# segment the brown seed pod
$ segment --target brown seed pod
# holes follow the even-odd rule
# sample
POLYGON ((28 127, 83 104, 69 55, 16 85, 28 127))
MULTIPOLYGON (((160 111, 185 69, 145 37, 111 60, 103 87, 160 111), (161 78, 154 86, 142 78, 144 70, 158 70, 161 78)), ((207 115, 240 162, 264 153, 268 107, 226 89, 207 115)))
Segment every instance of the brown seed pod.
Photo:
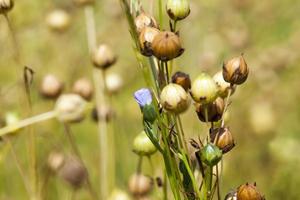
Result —
POLYGON ((189 75, 183 72, 179 71, 175 73, 172 77, 172 83, 173 83, 177 84, 181 86, 187 91, 191 88, 191 80, 189 75))
POLYGON ((144 196, 152 191, 153 187, 154 184, 152 179, 150 177, 140 174, 135 174, 131 176, 129 180, 128 187, 131 194, 135 196, 144 196))
POLYGON ((142 33, 140 32, 144 29, 142 28, 149 27, 158 28, 158 26, 156 20, 151 16, 143 12, 137 16, 135 20, 135 22, 136 28, 138 33, 142 33))
POLYGON ((80 188, 85 182, 87 178, 88 174, 85 167, 81 161, 77 158, 73 156, 68 156, 70 157, 66 157, 64 163, 61 167, 58 172, 59 177, 60 177, 66 182, 76 189, 80 188))
POLYGON ((12 9, 14 6, 14 1, 12 0, 0 0, 0 14, 5 14, 11 10, 12 10, 12 9))
POLYGON ((57 98, 61 93, 63 89, 63 84, 55 75, 49 74, 45 76, 44 77, 40 85, 40 89, 39 90, 41 95, 46 98, 53 99, 57 98))
POLYGON ((92 0, 73 0, 76 5, 79 6, 87 6, 92 4, 96 1, 92 0))
POLYGON ((252 184, 246 183, 246 184, 239 186, 237 193, 237 199, 240 200, 264 200, 264 197, 261 195, 256 186, 256 183, 252 184))
POLYGON ((141 32, 139 36, 140 47, 141 49, 141 54, 143 54, 145 56, 152 56, 152 52, 153 52, 151 45, 152 47, 152 43, 155 36, 161 32, 158 29, 150 27, 144 27, 141 32))
POLYGON ((54 10, 50 13, 47 15, 46 22, 49 27, 51 30, 60 32, 64 31, 70 26, 71 18, 69 14, 65 11, 61 9, 58 9, 54 10))
POLYGON ((220 120, 222 116, 222 114, 224 110, 225 104, 224 106, 224 101, 222 98, 218 97, 214 102, 207 104, 199 104, 197 103, 195 104, 196 108, 196 112, 200 121, 205 122, 206 122, 206 111, 207 113, 207 122, 216 122, 220 120))
POLYGON ((115 55, 111 49, 108 45, 102 44, 95 50, 92 56, 92 61, 95 67, 99 68, 100 69, 106 69, 112 65, 117 61, 117 59, 115 55))
POLYGON ((184 49, 182 47, 180 39, 178 35, 172 32, 168 31, 163 31, 165 32, 160 32, 160 33, 156 35, 152 43, 153 55, 159 59, 159 60, 164 61, 172 60, 173 59, 180 56, 184 51, 184 49))
MULTIPOLYGON (((114 111, 111 107, 107 106, 101 106, 100 109, 100 120, 105 120, 107 122, 111 121, 111 119, 115 116, 115 112, 114 111)), ((91 115, 93 120, 96 122, 99 120, 98 113, 96 108, 95 107, 92 111, 91 115)))
POLYGON ((244 83, 247 79, 249 71, 247 64, 243 56, 244 55, 240 55, 242 56, 236 57, 223 64, 223 76, 225 81, 231 83, 232 85, 235 84, 239 85, 240 84, 244 83))
POLYGON ((90 100, 92 98, 93 94, 93 87, 91 81, 85 78, 80 78, 82 79, 79 79, 74 83, 72 91, 76 94, 80 95, 82 97, 87 100, 90 100))
POLYGON ((224 127, 226 128, 218 128, 211 130, 210 131, 211 143, 216 142, 216 145, 222 150, 223 154, 224 154, 228 152, 232 149, 233 149, 235 145, 233 136, 228 127, 224 127))

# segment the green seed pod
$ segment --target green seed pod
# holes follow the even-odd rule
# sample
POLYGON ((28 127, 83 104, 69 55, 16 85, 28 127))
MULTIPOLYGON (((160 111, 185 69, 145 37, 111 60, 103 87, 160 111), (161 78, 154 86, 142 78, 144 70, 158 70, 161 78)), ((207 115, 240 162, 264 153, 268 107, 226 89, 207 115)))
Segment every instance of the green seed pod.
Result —
POLYGON ((191 81, 189 75, 183 72, 178 71, 178 72, 175 73, 172 77, 172 83, 173 83, 177 84, 181 86, 187 91, 191 88, 191 81))
POLYGON ((132 195, 137 197, 144 196, 151 192, 153 188, 154 184, 152 179, 149 177, 142 174, 133 174, 130 178, 128 184, 128 188, 130 192, 132 195))
POLYGON ((148 104, 146 105, 143 107, 142 106, 142 110, 143 116, 145 121, 152 123, 154 123, 155 119, 156 121, 157 115, 155 108, 153 104, 148 104))
POLYGON ((92 56, 92 61, 95 67, 101 69, 106 69, 113 65, 117 60, 116 56, 115 55, 111 49, 108 45, 103 44, 96 48, 92 56))
POLYGON ((225 106, 224 101, 222 98, 218 97, 214 102, 207 104, 195 104, 196 108, 196 112, 200 121, 205 122, 216 122, 220 120, 222 116, 224 109, 225 106), (207 113, 207 120, 206 117, 206 111, 207 113))
POLYGON ((223 64, 223 76, 225 81, 232 84, 236 84, 238 85, 244 83, 247 79, 249 71, 247 64, 243 56, 244 55, 240 55, 242 56, 236 57, 223 64))
POLYGON ((0 14, 5 14, 11 10, 12 10, 12 9, 14 6, 14 1, 12 0, 0 0, 0 14))
POLYGON ((127 193, 121 190, 117 189, 115 189, 109 197, 108 200, 131 200, 131 199, 127 193))
POLYGON ((172 83, 171 83, 166 86, 163 89, 160 96, 160 102, 164 109, 170 112, 172 112, 176 114, 179 114, 187 110, 190 104, 190 100, 188 95, 186 91, 179 85, 172 83))
POLYGON ((204 73, 203 73, 199 75, 192 84, 191 91, 191 95, 194 100, 198 103, 202 104, 206 104, 211 103, 217 98, 218 94, 218 89, 216 84, 212 78, 208 75, 204 73))
POLYGON ((212 144, 207 144, 202 150, 201 148, 200 154, 201 160, 207 165, 211 167, 217 164, 222 158, 222 151, 216 146, 212 144))
POLYGON ((237 199, 240 200, 264 200, 264 197, 261 195, 256 186, 256 183, 252 184, 247 183, 243 185, 242 185, 238 188, 237 195, 237 199))
POLYGON ((155 153, 156 152, 156 148, 148 137, 146 133, 143 130, 139 135, 138 134, 134 140, 133 145, 133 151, 140 156, 149 156, 155 153))
POLYGON ((224 80, 222 71, 220 71, 214 75, 213 78, 218 88, 218 93, 220 97, 225 98, 229 95, 228 94, 229 90, 231 90, 231 96, 235 91, 236 86, 232 85, 224 80))
POLYGON ((155 36, 161 32, 157 29, 152 27, 144 27, 141 32, 139 36, 139 38, 141 54, 145 56, 152 56, 152 51, 153 53, 152 47, 152 43, 154 39, 155 36))
POLYGON ((181 20, 187 17, 190 13, 190 8, 189 1, 187 0, 168 0, 166 7, 167 11, 168 14, 170 18, 176 21, 179 20, 181 20))

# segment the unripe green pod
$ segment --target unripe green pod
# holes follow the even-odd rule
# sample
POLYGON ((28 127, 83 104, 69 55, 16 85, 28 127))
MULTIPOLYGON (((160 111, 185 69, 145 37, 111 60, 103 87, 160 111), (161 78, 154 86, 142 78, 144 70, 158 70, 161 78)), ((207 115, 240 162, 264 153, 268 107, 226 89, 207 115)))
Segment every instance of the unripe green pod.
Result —
POLYGON ((207 144, 207 145, 202 148, 204 149, 201 149, 200 154, 201 160, 207 165, 211 167, 216 165, 222 158, 222 151, 216 146, 212 144, 207 144))
POLYGON ((140 156, 149 156, 155 153, 156 152, 156 148, 148 137, 144 130, 139 135, 138 134, 134 140, 133 145, 133 151, 140 156))
POLYGON ((168 0, 166 7, 167 11, 168 14, 170 18, 176 21, 179 20, 181 20, 187 17, 190 13, 190 9, 189 0, 168 0))

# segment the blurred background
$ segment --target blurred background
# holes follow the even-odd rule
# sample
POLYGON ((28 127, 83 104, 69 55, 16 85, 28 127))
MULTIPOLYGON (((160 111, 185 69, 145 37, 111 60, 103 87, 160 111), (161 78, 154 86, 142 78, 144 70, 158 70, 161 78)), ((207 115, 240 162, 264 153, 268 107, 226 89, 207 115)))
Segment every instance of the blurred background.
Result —
MULTIPOLYGON (((176 69, 190 74, 192 80, 203 71, 213 75, 221 69, 223 61, 243 53, 250 69, 250 74, 247 82, 238 88, 232 99, 228 124, 235 138, 236 146, 224 159, 224 176, 222 180, 222 194, 246 182, 256 182, 260 190, 265 194, 267 199, 277 200, 286 199, 299 199, 300 169, 300 107, 298 101, 300 97, 300 22, 299 18, 300 0, 267 0, 263 1, 253 0, 211 0, 207 1, 191 0, 191 13, 189 17, 178 24, 186 52, 175 63, 176 69)), ((71 92, 74 82, 78 79, 84 77, 92 79, 92 68, 88 51, 85 27, 84 11, 74 5, 71 0, 53 0, 45 1, 31 0, 21 1, 16 0, 14 9, 8 14, 20 51, 20 62, 16 62, 14 58, 15 46, 5 18, 0 15, 0 107, 0 114, 3 119, 8 112, 17 113, 20 118, 27 118, 23 79, 23 66, 29 66, 35 73, 31 89, 34 114, 42 113, 53 109, 54 100, 46 100, 40 96, 39 89, 43 77, 48 74, 53 74, 64 83, 64 93, 71 92), (70 23, 64 31, 52 31, 47 24, 47 15, 56 9, 64 9, 70 17, 70 23)), ((142 129, 141 113, 132 95, 134 91, 146 85, 132 50, 132 43, 125 17, 117 0, 98 0, 95 6, 97 42, 109 44, 118 56, 118 63, 108 70, 108 74, 119 74, 123 80, 122 88, 110 97, 115 116, 110 126, 111 134, 115 135, 116 169, 116 186, 126 189, 127 179, 135 170, 138 159, 132 151, 132 140, 142 129)), ((98 183, 98 151, 97 124, 88 116, 84 121, 71 127, 93 183, 98 183)), ((70 152, 70 146, 65 141, 62 125, 54 119, 34 126, 35 133, 38 141, 38 170, 42 175, 50 152, 56 149, 66 152, 70 152)), ((10 148, 3 141, 0 145, 0 199, 27 199, 26 191, 14 162, 10 148)), ((205 125, 198 120, 192 106, 183 116, 184 129, 190 137, 204 136, 205 125)), ((28 163, 26 130, 21 130, 11 140, 22 166, 27 169, 28 163)), ((47 199, 63 199, 70 188, 58 179, 53 178, 49 181, 47 199)), ((84 191, 78 193, 78 199, 88 199, 88 194, 84 191)), ((148 1, 142 0, 146 12, 148 1)), ((146 161, 143 168, 146 172, 149 168, 146 161)), ((155 159, 160 160, 158 154, 155 159)), ((164 29, 168 28, 166 23, 164 29)))

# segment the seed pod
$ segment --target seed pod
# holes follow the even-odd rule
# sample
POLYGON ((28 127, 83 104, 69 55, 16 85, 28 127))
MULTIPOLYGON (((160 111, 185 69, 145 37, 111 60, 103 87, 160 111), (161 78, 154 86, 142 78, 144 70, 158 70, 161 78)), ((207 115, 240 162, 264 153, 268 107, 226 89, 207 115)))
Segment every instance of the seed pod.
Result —
POLYGON ((12 10, 12 9, 14 6, 14 1, 12 0, 0 0, 0 14, 5 14, 11 10, 12 10))
POLYGON ((156 152, 156 148, 148 137, 144 130, 140 134, 135 137, 133 144, 133 151, 140 156, 149 156, 155 153, 156 152))
POLYGON ((187 90, 191 89, 191 81, 189 75, 183 72, 179 71, 175 73, 172 77, 172 83, 173 83, 177 84, 181 86, 186 90, 184 91, 189 91, 187 90))
POLYGON ((56 103, 55 108, 56 113, 57 111, 58 116, 57 116, 59 120, 68 123, 76 122, 80 122, 85 116, 86 107, 87 103, 81 96, 74 94, 64 94, 59 97, 56 103))
POLYGON ((230 192, 226 195, 224 200, 237 200, 237 192, 236 191, 232 191, 230 192))
POLYGON ((99 68, 100 69, 106 69, 111 66, 115 63, 117 59, 113 52, 110 48, 110 47, 104 44, 102 44, 95 50, 92 56, 92 61, 95 67, 99 68))
POLYGON ((184 51, 180 39, 178 35, 172 32, 166 31, 162 32, 161 32, 155 36, 153 41, 152 43, 153 55, 159 59, 159 60, 164 61, 172 60, 173 59, 180 56, 184 51))
POLYGON ((138 33, 142 33, 140 32, 144 29, 142 28, 149 27, 158 28, 158 26, 156 20, 151 16, 143 12, 137 16, 135 20, 135 22, 136 28, 138 33))
POLYGON ((247 64, 244 58, 243 59, 243 55, 236 57, 223 64, 223 76, 225 81, 232 84, 236 84, 239 85, 243 83, 247 80, 248 74, 249 72, 247 64))
POLYGON ((47 24, 51 30, 52 29, 53 31, 57 31, 61 32, 64 31, 69 27, 71 19, 70 15, 65 11, 60 9, 57 9, 48 14, 47 18, 46 19, 47 24))
POLYGON ((76 189, 80 188, 85 182, 87 179, 88 174, 83 164, 78 158, 71 156, 70 157, 66 157, 64 163, 61 167, 58 172, 58 176, 60 177, 66 182, 76 189))
POLYGON ((98 115, 97 108, 94 108, 92 111, 92 119, 96 122, 100 119, 100 120, 108 122, 112 120, 111 119, 115 116, 115 111, 111 108, 113 107, 107 106, 103 106, 105 105, 101 106, 100 107, 100 117, 98 115))
POLYGON ((109 73, 111 74, 107 74, 106 79, 106 87, 107 91, 111 94, 114 94, 118 92, 123 86, 123 80, 121 76, 119 74, 115 73, 109 73))
POLYGON ((206 104, 211 103, 217 98, 218 94, 218 89, 216 84, 212 78, 208 75, 204 73, 203 73, 199 75, 192 84, 191 91, 191 95, 194 100, 198 103, 202 104, 206 104))
POLYGON ((154 184, 152 179, 150 177, 140 174, 135 174, 131 176, 128 183, 128 187, 131 194, 135 196, 144 196, 152 191, 153 187, 154 184))
POLYGON ((238 188, 237 195, 237 199, 240 200, 264 200, 264 197, 261 195, 256 186, 256 183, 252 184, 247 183, 243 185, 242 185, 238 188))
POLYGON ((214 75, 213 78, 218 88, 218 93, 220 97, 225 98, 229 95, 228 94, 229 90, 231 90, 231 96, 235 91, 236 87, 233 85, 232 85, 224 80, 222 71, 220 71, 214 75))
POLYGON ((56 172, 63 166, 65 159, 65 158, 64 154, 63 154, 59 152, 51 152, 49 156, 48 157, 47 164, 50 170, 54 172, 56 172))
POLYGON ((77 94, 84 98, 86 100, 90 100, 92 98, 93 94, 93 88, 92 84, 89 79, 84 78, 80 78, 82 79, 79 79, 74 83, 72 91, 73 91, 73 93, 77 94))
POLYGON ((220 120, 221 118, 225 107, 224 102, 222 98, 218 97, 214 102, 207 104, 195 104, 196 108, 196 112, 200 121, 205 122, 216 122, 220 120), (207 113, 207 120, 206 117, 206 111, 207 113))
POLYGON ((94 3, 94 0, 73 0, 76 5, 79 6, 84 6, 82 7, 90 5, 94 3))
POLYGON ((207 144, 207 145, 202 148, 204 149, 201 149, 200 154, 201 160, 207 165, 211 167, 217 164, 222 158, 222 151, 216 146, 212 144, 207 144))
POLYGON ((153 53, 152 47, 152 43, 154 39, 155 36, 161 32, 158 29, 150 27, 144 27, 141 32, 139 36, 140 47, 141 49, 141 54, 143 54, 145 56, 152 56, 152 51, 153 53))
POLYGON ((160 96, 160 102, 163 108, 168 111, 171 112, 178 114, 183 112, 186 111, 190 104, 190 100, 187 93, 186 92, 181 86, 173 83, 171 83, 166 86, 163 89, 160 96))
POLYGON ((176 21, 179 20, 181 20, 187 17, 190 13, 190 8, 189 1, 187 0, 168 0, 166 7, 167 11, 168 14, 170 18, 176 21))
POLYGON ((53 99, 57 98, 61 93, 63 91, 63 87, 64 87, 62 82, 55 76, 51 74, 45 75, 41 83, 40 88, 39 90, 41 95, 46 98, 53 99))
POLYGON ((216 145, 222 150, 223 154, 227 153, 228 152, 235 146, 234 139, 231 132, 230 132, 229 128, 225 127, 226 128, 217 128, 210 131, 211 142, 216 142, 216 145), (219 136, 218 137, 218 138, 215 137, 219 136))
POLYGON ((109 197, 108 200, 131 200, 131 199, 127 193, 121 190, 117 189, 115 189, 109 197))

